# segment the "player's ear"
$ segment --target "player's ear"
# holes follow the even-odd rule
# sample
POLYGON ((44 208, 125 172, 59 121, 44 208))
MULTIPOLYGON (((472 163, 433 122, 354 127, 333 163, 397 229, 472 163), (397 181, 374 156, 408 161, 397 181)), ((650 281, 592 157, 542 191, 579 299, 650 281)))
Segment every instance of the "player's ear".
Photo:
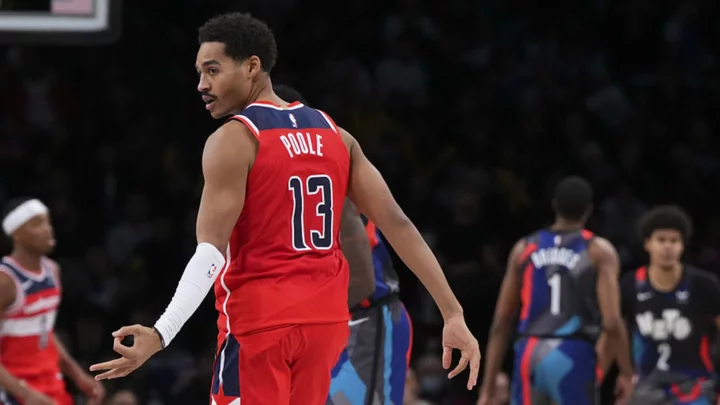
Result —
POLYGON ((647 237, 649 238, 645 238, 643 244, 644 250, 649 253, 650 251, 651 237, 647 237))
POLYGON ((262 70, 262 63, 260 59, 256 55, 252 55, 245 61, 247 70, 248 77, 252 78, 259 74, 262 70))

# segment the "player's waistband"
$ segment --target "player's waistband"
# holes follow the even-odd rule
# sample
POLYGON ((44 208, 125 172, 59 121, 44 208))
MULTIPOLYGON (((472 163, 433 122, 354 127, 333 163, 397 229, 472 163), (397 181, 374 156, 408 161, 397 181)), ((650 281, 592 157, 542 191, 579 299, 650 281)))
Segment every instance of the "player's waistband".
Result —
POLYGON ((364 300, 352 308, 351 308, 350 312, 353 313, 359 310, 365 310, 370 308, 374 308, 381 307, 387 304, 399 301, 399 293, 395 292, 389 292, 383 296, 375 299, 369 298, 364 300))

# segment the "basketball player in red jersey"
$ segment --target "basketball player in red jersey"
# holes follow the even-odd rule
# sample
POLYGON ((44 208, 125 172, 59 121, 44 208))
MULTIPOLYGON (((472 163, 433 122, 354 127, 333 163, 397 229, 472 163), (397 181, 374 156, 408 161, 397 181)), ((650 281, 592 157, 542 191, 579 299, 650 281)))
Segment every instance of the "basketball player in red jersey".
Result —
POLYGON ((3 314, 0 326, 0 405, 69 405, 73 403, 71 396, 66 392, 61 371, 67 374, 89 397, 88 404, 100 404, 104 396, 104 388, 82 369, 70 355, 54 334, 54 325, 60 300, 59 265, 45 256, 54 248, 55 241, 47 207, 37 199, 19 199, 9 203, 2 221, 3 231, 13 239, 13 250, 10 256, 3 257, 0 261, 0 305, 3 314))
POLYGON ((450 368, 453 348, 462 351, 459 365, 448 374, 453 378, 470 364, 469 390, 476 384, 480 357, 478 343, 465 324, 463 310, 450 289, 439 264, 418 231, 396 203, 383 178, 365 156, 353 137, 336 126, 326 113, 296 103, 287 104, 273 93, 269 74, 278 56, 274 36, 265 24, 243 13, 230 13, 211 19, 200 30, 200 44, 196 64, 200 78, 198 88, 213 118, 232 117, 207 140, 203 156, 204 187, 197 222, 198 248, 185 269, 172 301, 153 328, 136 325, 116 330, 114 349, 123 357, 90 367, 93 371, 104 370, 96 379, 124 377, 169 343, 196 309, 214 283, 219 313, 219 345, 212 391, 212 403, 254 405, 324 405, 329 391, 330 373, 348 337, 348 265, 338 246, 339 218, 346 195, 379 227, 395 250, 428 289, 438 305, 445 322, 443 333, 443 365, 450 368), (133 335, 133 346, 123 346, 122 338, 133 335))

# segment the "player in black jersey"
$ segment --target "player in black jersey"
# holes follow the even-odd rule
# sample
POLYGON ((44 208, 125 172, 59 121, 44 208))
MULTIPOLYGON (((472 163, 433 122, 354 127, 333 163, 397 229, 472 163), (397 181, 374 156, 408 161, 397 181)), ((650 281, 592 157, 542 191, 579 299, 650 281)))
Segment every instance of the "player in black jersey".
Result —
POLYGON ((637 405, 674 405, 679 404, 708 405, 714 402, 712 361, 710 355, 711 342, 710 338, 720 323, 720 284, 715 276, 682 263, 681 259, 684 248, 692 233, 692 224, 690 218, 681 208, 674 206, 662 206, 649 211, 640 219, 640 229, 645 249, 649 255, 649 264, 623 276, 621 283, 622 308, 632 334, 632 353, 639 381, 630 404, 637 405))
MULTIPOLYGON (((592 187, 581 177, 569 177, 561 181, 555 189, 553 207, 556 213, 555 223, 549 228, 541 230, 517 242, 508 259, 507 270, 501 289, 489 338, 481 396, 479 404, 488 405, 492 403, 495 378, 500 369, 512 328, 519 315, 518 338, 515 344, 515 363, 512 387, 512 405, 536 405, 555 404, 588 405, 597 403, 595 388, 596 364, 595 343, 600 333, 604 331, 606 343, 629 356, 628 337, 621 317, 618 281, 619 260, 613 245, 583 228, 591 211, 593 195, 592 187)), ((622 374, 619 379, 621 399, 627 399, 630 393, 633 372, 630 358, 618 363, 622 374)))

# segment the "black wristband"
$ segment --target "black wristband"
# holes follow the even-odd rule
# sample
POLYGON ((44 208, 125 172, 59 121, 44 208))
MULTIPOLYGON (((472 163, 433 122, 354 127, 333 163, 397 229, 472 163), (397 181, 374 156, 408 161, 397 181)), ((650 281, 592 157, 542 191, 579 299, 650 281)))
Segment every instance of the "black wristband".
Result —
POLYGON ((166 344, 163 336, 158 329, 154 326, 152 328, 158 336, 160 340, 162 350, 166 348, 166 344))

